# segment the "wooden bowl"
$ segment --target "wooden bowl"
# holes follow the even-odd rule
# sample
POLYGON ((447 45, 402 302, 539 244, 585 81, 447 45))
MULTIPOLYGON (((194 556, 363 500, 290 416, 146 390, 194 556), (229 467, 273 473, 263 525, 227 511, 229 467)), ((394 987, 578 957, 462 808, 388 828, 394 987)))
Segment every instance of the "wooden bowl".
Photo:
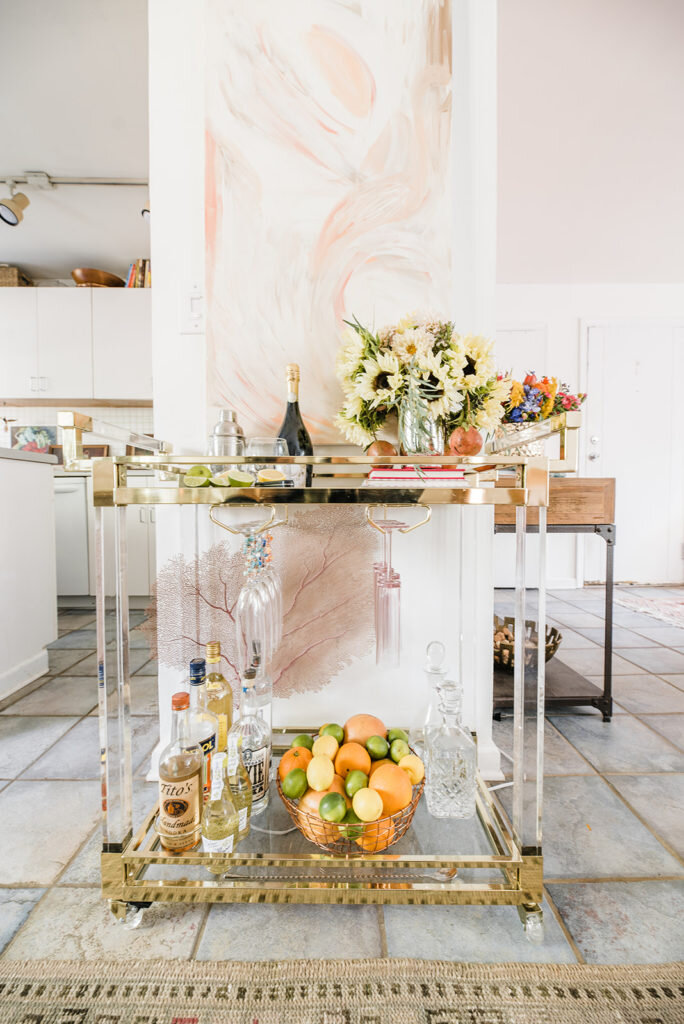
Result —
POLYGON ((77 268, 72 271, 72 277, 78 287, 125 287, 125 283, 123 279, 115 275, 102 270, 91 268, 77 268))

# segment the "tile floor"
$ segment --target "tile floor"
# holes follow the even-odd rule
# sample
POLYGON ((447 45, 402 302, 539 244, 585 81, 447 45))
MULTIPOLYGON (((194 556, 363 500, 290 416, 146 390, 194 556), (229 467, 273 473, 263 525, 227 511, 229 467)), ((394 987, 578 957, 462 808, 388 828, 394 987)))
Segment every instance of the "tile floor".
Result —
MULTIPOLYGON (((684 632, 652 617, 615 606, 615 716, 610 724, 589 708, 548 717, 546 725, 545 836, 545 943, 537 947, 526 942, 515 911, 504 907, 391 907, 223 906, 151 907, 136 932, 115 925, 99 894, 99 791, 94 673, 94 614, 86 608, 63 608, 59 617, 59 639, 51 646, 49 674, 0 707, 0 818, 13 827, 5 831, 0 869, 0 949, 4 958, 117 958, 278 959, 290 957, 361 957, 400 956, 477 961, 652 962, 684 959, 684 632)), ((550 594, 549 609, 565 638, 558 658, 600 683, 603 597, 601 587, 550 594)), ((140 801, 152 801, 156 786, 141 779, 147 758, 156 740, 156 664, 148 659, 143 634, 134 630, 132 656, 133 750, 140 781, 140 801)), ((511 749, 511 722, 494 722, 495 737, 503 750, 511 749)), ((134 610, 131 625, 139 626, 144 613, 134 610)))

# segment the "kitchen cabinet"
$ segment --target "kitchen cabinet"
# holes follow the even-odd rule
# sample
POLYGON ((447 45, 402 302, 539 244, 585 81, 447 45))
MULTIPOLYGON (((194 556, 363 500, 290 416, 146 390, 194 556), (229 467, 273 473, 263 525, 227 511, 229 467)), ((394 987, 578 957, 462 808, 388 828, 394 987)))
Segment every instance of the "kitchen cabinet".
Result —
MULTIPOLYGON (((155 522, 156 510, 151 508, 130 506, 126 511, 126 524, 129 596, 145 596, 151 594, 151 588, 156 578, 156 526, 155 522)), ((88 502, 88 526, 90 558, 89 565, 89 593, 94 597, 96 588, 95 537, 92 491, 92 480, 88 478, 89 497, 88 502)), ((105 578, 111 582, 114 578, 112 574, 114 565, 113 526, 108 521, 106 530, 107 544, 105 551, 105 578)), ((135 487, 145 487, 154 485, 154 477, 135 476, 135 487)), ((114 509, 105 509, 104 514, 107 519, 113 519, 114 509)), ((112 588, 107 595, 112 596, 114 592, 112 588)))
POLYGON ((4 288, 0 289, 0 398, 31 396, 38 390, 36 293, 34 288, 4 288))
POLYGON ((93 368, 91 312, 91 290, 83 288, 46 288, 35 289, 37 302, 37 372, 39 380, 41 397, 70 398, 93 398, 93 368))
POLYGON ((92 294, 92 314, 94 399, 152 399, 151 304, 151 289, 93 289, 92 294))

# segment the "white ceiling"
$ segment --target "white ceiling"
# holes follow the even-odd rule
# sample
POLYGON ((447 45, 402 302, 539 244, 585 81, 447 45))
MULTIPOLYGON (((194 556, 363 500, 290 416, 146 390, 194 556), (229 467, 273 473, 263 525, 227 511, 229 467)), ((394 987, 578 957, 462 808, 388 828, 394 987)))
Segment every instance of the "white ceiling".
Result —
MULTIPOLYGON (((0 0, 0 24, 4 25, 0 80, 0 193, 8 194, 1 177, 41 169, 53 176, 125 178, 148 178, 147 1, 139 0, 0 0)), ((0 222, 0 262, 19 265, 35 278, 68 278, 74 266, 97 266, 124 276, 131 260, 149 254, 149 227, 139 213, 148 203, 148 188, 107 186, 57 186, 49 192, 21 185, 31 202, 20 225, 12 228, 0 222)))

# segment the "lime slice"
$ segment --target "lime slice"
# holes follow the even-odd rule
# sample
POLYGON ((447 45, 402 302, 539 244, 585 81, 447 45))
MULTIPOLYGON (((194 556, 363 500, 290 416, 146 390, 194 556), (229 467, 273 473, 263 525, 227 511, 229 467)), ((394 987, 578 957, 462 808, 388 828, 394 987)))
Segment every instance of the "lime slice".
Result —
POLYGON ((211 477, 210 481, 211 485, 219 487, 230 487, 230 479, 228 470, 221 473, 211 477))
POLYGON ((195 488, 209 486, 210 482, 208 477, 186 474, 183 478, 183 486, 195 488))
POLYGON ((264 469, 259 471, 257 475, 258 481, 262 483, 279 482, 286 480, 285 474, 281 470, 275 469, 268 470, 264 469))
POLYGON ((208 466, 198 464, 191 467, 187 472, 186 476, 201 477, 208 479, 212 476, 211 470, 208 466))
POLYGON ((233 487, 251 487, 254 483, 254 478, 251 473, 237 470, 230 470, 228 473, 229 484, 233 487))

